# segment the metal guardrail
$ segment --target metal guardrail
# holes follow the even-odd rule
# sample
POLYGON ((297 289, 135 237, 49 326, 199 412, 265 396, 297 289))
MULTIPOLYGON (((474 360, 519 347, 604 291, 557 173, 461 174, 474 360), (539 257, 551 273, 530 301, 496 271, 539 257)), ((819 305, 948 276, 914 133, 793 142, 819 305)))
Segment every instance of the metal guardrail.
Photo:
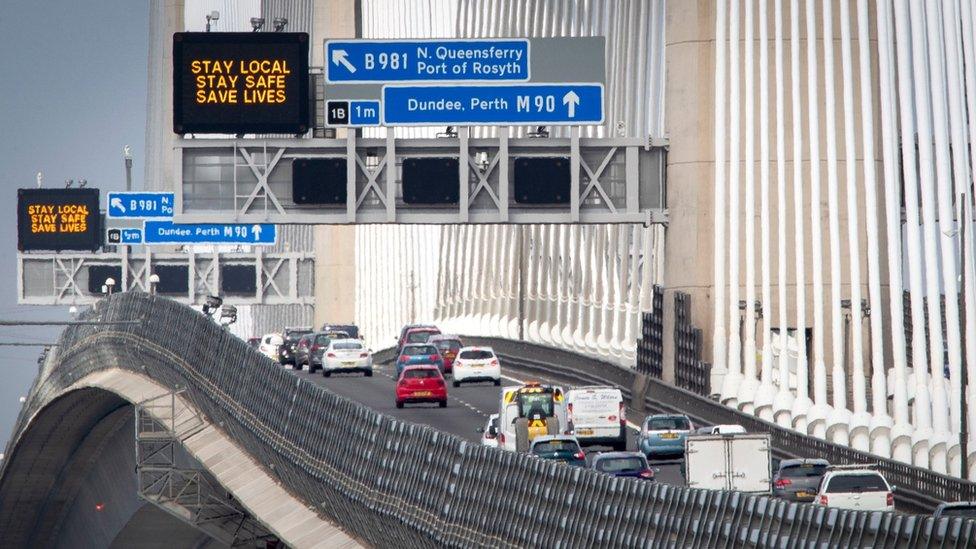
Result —
MULTIPOLYGON (((383 547, 485 546, 498 547, 689 547, 790 546, 913 547, 918 546, 967 547, 976 542, 975 521, 838 510, 730 492, 680 488, 632 479, 621 479, 474 444, 436 430, 383 415, 295 376, 263 357, 192 309, 162 298, 140 294, 118 294, 100 302, 85 318, 103 320, 145 318, 139 326, 72 326, 62 334, 60 354, 46 366, 27 403, 3 466, 18 460, 20 438, 30 426, 29 419, 81 377, 109 367, 137 371, 174 390, 183 389, 193 405, 279 479, 281 485, 367 544, 383 547)), ((561 360, 561 353, 534 346, 525 346, 526 360, 561 360)), ((624 369, 597 363, 602 379, 627 381, 624 369)))
MULTIPOLYGON (((703 425, 726 424, 740 424, 751 432, 767 432, 771 434, 775 457, 782 459, 805 457, 826 459, 834 464, 876 463, 889 482, 897 486, 896 501, 900 507, 917 512, 931 512, 940 503, 947 501, 976 500, 976 483, 966 481, 815 438, 738 411, 684 389, 675 387, 656 379, 647 378, 644 409, 654 413, 684 413, 695 423, 703 425)), ((631 402, 636 372, 614 364, 569 352, 561 351, 528 343, 492 338, 468 338, 481 344, 493 346, 506 362, 522 369, 573 381, 579 384, 611 383, 619 387, 631 402)))

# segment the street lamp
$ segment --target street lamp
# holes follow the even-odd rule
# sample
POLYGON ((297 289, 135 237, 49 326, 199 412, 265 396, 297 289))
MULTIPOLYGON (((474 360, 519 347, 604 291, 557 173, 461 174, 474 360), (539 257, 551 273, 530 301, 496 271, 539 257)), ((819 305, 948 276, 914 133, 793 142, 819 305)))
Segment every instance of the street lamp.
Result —
POLYGON ((273 19, 274 32, 282 32, 288 23, 288 19, 283 17, 277 17, 273 19))
POLYGON ((107 292, 110 296, 111 295, 113 291, 116 284, 116 282, 114 278, 110 277, 105 280, 105 284, 107 287, 107 292))
POLYGON ((252 17, 250 20, 253 32, 257 32, 264 26, 265 22, 265 18, 256 17, 252 17))
POLYGON ((149 278, 150 290, 150 294, 156 294, 156 288, 160 280, 158 274, 152 273, 149 278))

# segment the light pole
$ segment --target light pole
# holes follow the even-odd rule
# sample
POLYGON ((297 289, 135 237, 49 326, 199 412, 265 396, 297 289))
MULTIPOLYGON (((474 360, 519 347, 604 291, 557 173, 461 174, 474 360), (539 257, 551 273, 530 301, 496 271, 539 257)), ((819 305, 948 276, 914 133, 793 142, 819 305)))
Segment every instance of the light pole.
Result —
POLYGON ((960 477, 965 480, 969 480, 968 451, 968 413, 967 406, 968 362, 967 351, 966 332, 967 313, 965 299, 965 292, 967 281, 968 269, 966 261, 967 253, 966 235, 971 222, 968 212, 969 199, 964 189, 960 196, 962 202, 960 240, 962 273, 961 278, 961 290, 962 302, 960 320, 962 336, 960 378, 960 424, 959 443, 961 455, 960 466, 960 477))
POLYGON ((206 15, 206 32, 211 32, 211 23, 219 20, 220 15, 218 11, 215 10, 210 13, 206 15))
POLYGON ((105 280, 105 286, 107 287, 107 291, 108 295, 111 295, 113 291, 116 284, 116 281, 112 278, 110 277, 105 280))
POLYGON ((852 303, 850 299, 841 299, 841 307, 844 311, 844 338, 843 361, 843 368, 849 377, 852 374, 850 364, 850 332, 851 310, 852 303))
POLYGON ((160 280, 158 274, 154 273, 149 276, 150 294, 153 295, 156 293, 157 286, 160 280))

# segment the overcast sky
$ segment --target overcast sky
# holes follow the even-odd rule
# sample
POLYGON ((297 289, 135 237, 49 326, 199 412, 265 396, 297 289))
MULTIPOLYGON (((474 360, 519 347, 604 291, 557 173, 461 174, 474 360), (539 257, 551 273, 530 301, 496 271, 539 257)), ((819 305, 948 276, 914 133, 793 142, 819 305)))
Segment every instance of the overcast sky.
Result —
MULTIPOLYGON (((3 0, 0 12, 0 130, 0 202, 6 213, 0 222, 0 248, 5 259, 0 262, 0 318, 7 320, 46 319, 67 319, 66 308, 16 306, 16 188, 35 186, 35 173, 42 171, 46 188, 63 186, 65 179, 88 179, 88 185, 101 189, 103 208, 105 192, 123 188, 122 147, 130 144, 135 159, 134 188, 141 187, 146 113, 148 0, 106 0, 80 2, 64 0, 3 0)), ((0 448, 5 447, 20 407, 19 397, 26 394, 37 372, 36 361, 40 348, 0 347, 0 448)), ((23 327, 0 327, 0 341, 54 342, 60 329, 47 330, 23 327)))

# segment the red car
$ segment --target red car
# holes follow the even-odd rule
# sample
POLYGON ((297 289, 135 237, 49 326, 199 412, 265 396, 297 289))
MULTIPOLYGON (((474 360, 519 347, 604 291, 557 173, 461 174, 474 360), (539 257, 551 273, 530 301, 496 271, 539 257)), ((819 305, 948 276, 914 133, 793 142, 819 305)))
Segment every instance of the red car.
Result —
POLYGON ((431 336, 426 343, 436 346, 443 359, 445 373, 452 372, 453 363, 463 345, 459 337, 455 335, 438 334, 431 336))
POLYGON ((441 408, 447 407, 447 390, 445 381, 438 367, 433 365, 405 366, 396 383, 395 396, 397 408, 403 408, 405 403, 426 402, 438 402, 441 408))

